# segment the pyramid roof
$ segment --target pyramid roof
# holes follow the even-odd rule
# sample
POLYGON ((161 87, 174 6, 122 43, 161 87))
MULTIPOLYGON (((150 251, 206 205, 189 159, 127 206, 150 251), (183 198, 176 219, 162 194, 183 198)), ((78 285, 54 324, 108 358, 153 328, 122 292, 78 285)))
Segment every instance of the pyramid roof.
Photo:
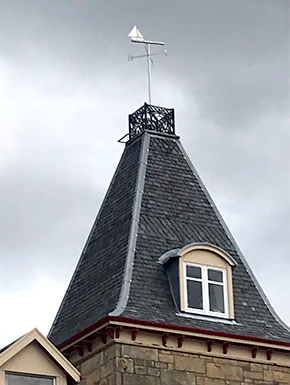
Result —
POLYGON ((278 341, 289 341, 290 333, 287 327, 275 313, 253 274, 184 149, 174 129, 174 114, 172 110, 145 105, 130 116, 129 139, 107 192, 64 298, 49 334, 51 341, 58 345, 106 317, 122 317, 140 322, 148 322, 207 330, 213 332, 221 332, 256 338, 262 338, 278 341), (178 311, 172 297, 169 282, 159 258, 167 252, 173 253, 191 244, 201 244, 212 245, 224 251, 235 263, 233 270, 233 284, 235 319, 231 321, 207 317, 186 316, 178 311))

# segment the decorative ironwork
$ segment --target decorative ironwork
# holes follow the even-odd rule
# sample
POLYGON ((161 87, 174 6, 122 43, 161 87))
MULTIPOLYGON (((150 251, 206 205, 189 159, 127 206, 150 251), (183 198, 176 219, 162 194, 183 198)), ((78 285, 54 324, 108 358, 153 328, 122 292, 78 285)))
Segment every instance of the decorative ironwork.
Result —
POLYGON ((136 111, 133 114, 129 115, 129 134, 130 140, 142 134, 145 130, 175 135, 174 116, 174 109, 169 109, 157 106, 149 105, 145 102, 144 105, 136 111))

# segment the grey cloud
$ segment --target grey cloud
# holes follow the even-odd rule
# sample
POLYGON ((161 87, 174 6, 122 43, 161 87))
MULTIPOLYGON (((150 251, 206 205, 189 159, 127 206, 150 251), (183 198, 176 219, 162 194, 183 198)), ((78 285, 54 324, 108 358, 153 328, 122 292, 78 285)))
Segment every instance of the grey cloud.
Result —
MULTIPOLYGON (((289 66, 289 4, 287 0, 271 1, 267 0, 243 1, 223 0, 216 2, 205 0, 193 2, 181 1, 142 1, 44 0, 13 0, 0 3, 1 24, 0 39, 1 129, 5 142, 0 143, 0 197, 0 227, 1 291, 16 292, 40 270, 67 282, 77 261, 101 201, 120 156, 123 147, 115 141, 127 132, 127 116, 146 100, 146 62, 141 59, 128 63, 127 55, 144 53, 142 46, 131 44, 127 35, 135 23, 146 38, 166 41, 169 57, 156 57, 153 72, 153 103, 176 108, 176 130, 221 212, 274 305, 289 296, 284 288, 288 278, 289 238, 289 134, 287 125, 289 94, 288 84, 289 66), (267 281, 274 257, 279 263, 270 285, 267 281), (14 280, 9 276, 13 268, 14 280)), ((279 309, 290 322, 289 313, 279 309)))

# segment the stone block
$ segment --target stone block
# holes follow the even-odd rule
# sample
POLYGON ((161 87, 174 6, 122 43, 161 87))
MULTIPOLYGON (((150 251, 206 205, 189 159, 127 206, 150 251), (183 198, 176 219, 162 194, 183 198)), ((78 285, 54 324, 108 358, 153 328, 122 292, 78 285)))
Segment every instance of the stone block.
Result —
POLYGON ((133 359, 131 359, 120 357, 122 358, 118 357, 116 359, 116 367, 117 371, 124 372, 133 373, 134 371, 133 359))
MULTIPOLYGON (((279 383, 275 381, 271 381, 259 380, 253 380, 253 383, 256 385, 280 385, 280 384, 282 385, 282 383, 279 382, 279 383)), ((285 385, 284 382, 283 385, 285 385)), ((286 384, 288 385, 288 383, 286 384)))
POLYGON ((155 367, 158 368, 162 369, 166 369, 168 368, 168 364, 164 362, 155 362, 155 367))
POLYGON ((104 361, 103 358, 103 352, 100 352, 89 358, 81 364, 81 367, 80 372, 85 376, 89 375, 91 373, 102 365, 104 361))
POLYGON ((214 363, 223 364, 231 365, 231 366, 235 365, 237 366, 239 365, 239 361, 231 359, 215 357, 214 356, 213 361, 214 363))
POLYGON ((114 359, 115 355, 115 353, 116 349, 115 344, 108 347, 108 348, 103 351, 104 362, 108 361, 112 359, 114 359))
POLYGON ((165 354, 167 355, 163 354, 159 354, 159 361, 163 362, 172 363, 174 362, 174 357, 171 355, 165 354))
POLYGON ((226 380, 226 385, 241 385, 241 382, 239 381, 226 380))
POLYGON ((100 381, 101 377, 100 373, 100 369, 98 369, 94 371, 93 372, 86 376, 86 385, 92 385, 96 384, 100 381))
POLYGON ((244 374, 244 378, 247 379, 247 378, 250 379, 255 379, 259 380, 263 379, 263 374, 262 372, 252 371, 245 371, 244 374))
POLYGON ((147 371, 148 375, 153 376, 158 376, 156 377, 160 376, 160 369, 151 367, 148 367, 147 371))
POLYGON ((100 368, 101 373, 101 377, 102 379, 108 376, 113 373, 114 373, 115 369, 115 364, 114 360, 111 360, 103 364, 100 368))
POLYGON ((263 371, 263 366, 262 364, 250 363, 250 370, 253 371, 263 371))
POLYGON ((122 351, 122 356, 125 357, 136 359, 141 359, 154 361, 158 361, 158 353, 157 349, 151 348, 141 347, 137 346, 123 345, 122 348, 121 353, 122 351))
POLYGON ((121 355, 121 345, 119 344, 115 344, 115 357, 120 357, 121 355))
POLYGON ((147 368, 142 366, 135 366, 135 373, 137 374, 146 375, 147 373, 147 368))
POLYGON ((134 365, 140 366, 153 367, 155 366, 156 362, 157 361, 153 361, 141 359, 134 359, 134 365))
POLYGON ((175 369, 177 370, 186 371, 190 371, 196 373, 205 373, 205 360, 201 358, 195 357, 190 357, 176 356, 175 359, 175 369))
POLYGON ((220 379, 216 379, 206 378, 205 381, 205 385, 225 385, 225 381, 220 379))
POLYGON ((284 372, 276 371, 276 367, 275 370, 273 372, 274 381, 278 381, 280 383, 284 383, 289 384, 289 377, 288 373, 284 372))
POLYGON ((243 371, 241 367, 233 365, 225 365, 214 363, 208 363, 206 364, 207 372, 206 371, 207 375, 209 378, 218 378, 228 380, 232 380, 243 381, 243 371))
POLYGON ((107 378, 107 385, 121 385, 121 376, 120 378, 121 374, 119 372, 118 374, 119 378, 117 377, 117 373, 115 373, 113 374, 108 377, 107 378))
POLYGON ((196 385, 205 385, 205 377, 201 377, 197 376, 196 379, 196 385))
POLYGON ((264 379, 267 381, 272 381, 274 380, 273 371, 269 370, 264 370, 264 379))
POLYGON ((115 373, 111 375, 102 380, 103 381, 99 384, 110 385, 122 385, 122 380, 121 373, 115 373))
POLYGON ((160 350, 160 353, 163 354, 171 354, 171 351, 169 350, 162 350, 164 349, 160 350))
POLYGON ((145 375, 141 375, 126 373, 122 373, 122 381, 123 379, 122 385, 161 385, 160 378, 160 377, 149 376, 145 375))
POLYGON ((116 385, 122 385, 122 377, 121 373, 116 373, 116 385))
POLYGON ((240 367, 244 370, 246 370, 250 371, 250 363, 248 362, 241 361, 230 359, 214 357, 212 362, 223 365, 236 366, 240 367))
POLYGON ((195 376, 194 374, 190 372, 180 371, 175 371, 161 370, 161 385, 196 385, 195 376))
MULTIPOLYGON (((280 366, 274 365, 276 366, 272 366, 272 370, 277 371, 284 371, 282 366, 280 366)), ((290 359, 290 356, 289 357, 290 359)))

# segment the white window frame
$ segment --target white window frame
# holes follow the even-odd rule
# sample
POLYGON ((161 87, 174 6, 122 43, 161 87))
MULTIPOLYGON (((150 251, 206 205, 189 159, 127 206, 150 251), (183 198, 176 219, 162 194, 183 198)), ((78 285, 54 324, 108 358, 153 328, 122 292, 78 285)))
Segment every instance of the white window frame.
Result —
POLYGON ((197 264, 189 262, 183 262, 184 270, 184 282, 185 304, 185 308, 186 312, 205 315, 208 315, 221 318, 229 318, 228 299, 227 276, 226 269, 212 266, 197 264), (209 292, 209 283, 212 282, 208 280, 208 270, 215 270, 221 272, 223 277, 223 282, 221 283, 213 282, 218 285, 223 286, 224 302, 224 307, 225 313, 210 311, 209 292), (188 306, 188 302, 187 281, 189 280, 202 282, 203 309, 198 309, 192 308, 188 306), (186 266, 192 266, 201 268, 201 279, 197 279, 189 277, 187 277, 186 270, 186 266))

